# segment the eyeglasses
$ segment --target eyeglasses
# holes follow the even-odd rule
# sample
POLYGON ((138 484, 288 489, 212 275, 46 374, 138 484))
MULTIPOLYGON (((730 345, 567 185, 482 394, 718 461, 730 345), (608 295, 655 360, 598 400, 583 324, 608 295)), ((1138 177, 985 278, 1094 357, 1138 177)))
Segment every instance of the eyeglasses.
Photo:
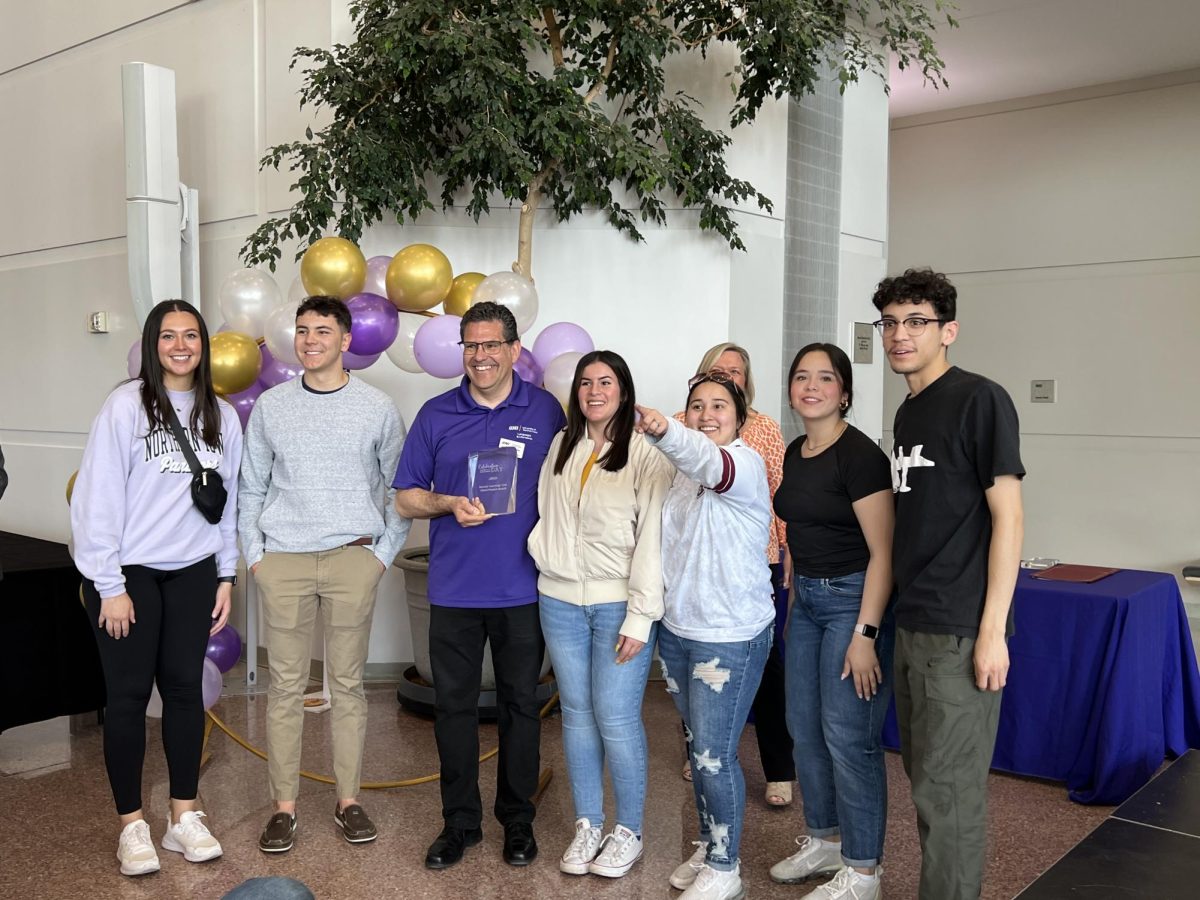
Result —
POLYGON ((496 356, 500 351, 501 347, 512 343, 512 341, 499 341, 467 342, 461 341, 457 343, 462 347, 464 355, 474 355, 480 348, 487 356, 496 356))
POLYGON ((724 385, 738 392, 739 394, 743 392, 742 389, 732 377, 721 371, 717 370, 713 370, 695 375, 688 382, 688 386, 689 392, 698 385, 707 382, 711 382, 724 385))
POLYGON ((919 316, 910 316, 900 321, 893 318, 884 318, 872 323, 882 336, 894 334, 898 325, 902 325, 907 333, 914 336, 918 336, 923 333, 927 326, 932 322, 943 324, 949 320, 938 318, 930 318, 919 316))

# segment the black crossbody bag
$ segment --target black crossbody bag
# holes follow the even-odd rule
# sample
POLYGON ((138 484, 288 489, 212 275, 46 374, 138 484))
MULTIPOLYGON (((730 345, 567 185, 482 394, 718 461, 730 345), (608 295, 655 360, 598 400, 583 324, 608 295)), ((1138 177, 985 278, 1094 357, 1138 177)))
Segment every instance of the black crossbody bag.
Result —
POLYGON ((167 407, 169 423, 178 444, 186 458, 193 475, 190 487, 193 503, 208 522, 216 525, 221 521, 227 498, 227 493, 220 473, 214 469, 202 467, 192 448, 173 408, 167 407))

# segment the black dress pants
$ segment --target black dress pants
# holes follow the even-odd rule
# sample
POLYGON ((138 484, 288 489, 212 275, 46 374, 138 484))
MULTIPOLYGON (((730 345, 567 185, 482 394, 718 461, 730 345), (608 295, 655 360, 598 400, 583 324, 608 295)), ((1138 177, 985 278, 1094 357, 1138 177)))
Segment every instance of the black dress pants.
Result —
POLYGON ((445 825, 469 830, 481 826, 482 804, 478 783, 479 758, 478 705, 485 640, 490 642, 496 682, 499 743, 497 789, 493 814, 503 824, 532 822, 536 811, 532 799, 536 791, 540 768, 540 717, 536 693, 544 649, 537 602, 509 608, 461 608, 432 605, 429 632, 430 659, 435 691, 435 735, 440 760, 442 805, 445 825))

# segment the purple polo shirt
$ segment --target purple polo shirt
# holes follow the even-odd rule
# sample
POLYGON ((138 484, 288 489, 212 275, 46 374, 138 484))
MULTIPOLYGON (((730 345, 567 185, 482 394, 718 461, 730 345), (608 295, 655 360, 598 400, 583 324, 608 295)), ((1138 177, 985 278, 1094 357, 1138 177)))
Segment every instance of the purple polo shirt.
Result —
POLYGON ((466 376, 458 387, 427 401, 416 416, 404 444, 393 486, 398 489, 420 488, 454 496, 466 496, 468 452, 499 447, 501 439, 520 442, 524 448, 518 463, 516 513, 495 517, 476 527, 461 528, 452 514, 435 517, 430 522, 431 552, 428 591, 430 603, 443 606, 501 608, 537 602, 537 571, 525 544, 538 518, 538 480, 553 437, 565 426, 565 416, 557 400, 549 392, 524 382, 515 373, 509 397, 493 410, 478 404, 470 393, 466 376))

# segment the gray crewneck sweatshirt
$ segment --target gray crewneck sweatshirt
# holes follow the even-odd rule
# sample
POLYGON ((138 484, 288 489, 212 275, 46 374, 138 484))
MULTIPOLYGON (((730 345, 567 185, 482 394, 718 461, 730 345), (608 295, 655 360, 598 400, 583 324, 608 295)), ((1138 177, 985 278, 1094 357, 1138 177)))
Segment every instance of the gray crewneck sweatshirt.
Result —
POLYGON ((394 490, 390 488, 405 435, 405 426, 393 401, 381 391, 352 376, 345 388, 322 394, 305 389, 300 377, 265 391, 256 402, 245 433, 239 493, 238 531, 247 566, 255 565, 266 552, 311 552, 333 549, 365 536, 374 538, 373 552, 384 566, 390 566, 405 541, 412 522, 395 511, 394 490))

